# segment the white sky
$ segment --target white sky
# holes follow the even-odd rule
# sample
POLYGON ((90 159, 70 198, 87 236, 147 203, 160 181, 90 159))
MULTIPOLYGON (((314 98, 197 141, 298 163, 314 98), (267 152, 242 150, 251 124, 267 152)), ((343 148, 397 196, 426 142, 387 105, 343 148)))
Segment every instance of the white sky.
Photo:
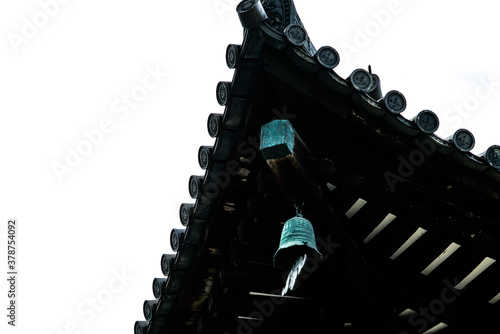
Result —
MULTIPOLYGON (((224 111, 216 102, 215 88, 218 81, 231 81, 233 72, 225 67, 226 44, 242 42, 242 30, 234 9, 238 1, 231 0, 177 1, 141 0, 68 0, 44 23, 40 5, 50 0, 1 1, 0 8, 0 157, 0 225, 2 278, 6 272, 5 234, 8 217, 19 219, 19 292, 18 329, 6 325, 5 306, 0 316, 2 332, 55 334, 86 333, 132 333, 134 321, 143 320, 142 304, 145 299, 154 299, 150 286, 154 277, 161 277, 160 256, 170 251, 169 236, 172 227, 180 227, 178 209, 182 202, 191 203, 187 187, 189 176, 203 174, 196 163, 199 145, 211 145, 214 141, 206 132, 206 119, 210 113, 224 111), (76 148, 93 150, 59 180, 51 165, 55 162, 65 164, 69 148, 76 148), (90 147, 84 147, 85 134, 101 126, 108 131, 90 147), (129 108, 121 101, 122 94, 147 92, 143 100, 129 108), (26 26, 26 20, 33 22, 33 16, 46 25, 32 32, 26 26), (158 77, 159 85, 148 76, 151 71, 169 72, 168 77, 158 77), (15 48, 11 42, 13 34, 24 42, 15 48), (116 273, 126 272, 124 281, 116 280, 116 273), (97 297, 96 311, 87 303, 97 297), (142 89, 144 78, 150 91, 142 89)), ((471 130, 476 138, 475 153, 480 153, 493 144, 500 144, 497 128, 500 108, 500 51, 496 44, 500 21, 493 1, 367 1, 296 0, 296 6, 315 46, 331 45, 340 52, 341 61, 336 71, 345 78, 354 69, 371 65, 382 81, 383 93, 396 88, 406 96, 409 105, 403 115, 410 118, 423 109, 431 109, 440 116, 441 127, 438 134, 445 137, 462 127, 471 130), (360 31, 370 34, 364 40, 360 31)), ((2 279, 0 285, 0 305, 8 305, 6 280, 2 279)))

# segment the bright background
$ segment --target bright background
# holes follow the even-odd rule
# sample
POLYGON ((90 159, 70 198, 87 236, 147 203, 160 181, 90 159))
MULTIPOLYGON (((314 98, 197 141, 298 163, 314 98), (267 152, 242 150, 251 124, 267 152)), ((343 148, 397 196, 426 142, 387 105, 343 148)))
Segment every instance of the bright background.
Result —
MULTIPOLYGON (((16 49, 11 42, 14 33, 21 37, 26 20, 40 19, 41 5, 51 0, 1 1, 0 12, 0 199, 2 278, 6 271, 6 226, 8 217, 19 219, 19 263, 18 328, 6 326, 7 285, 5 278, 0 282, 1 332, 13 333, 71 334, 76 333, 132 333, 134 321, 143 320, 142 306, 144 299, 153 299, 151 285, 154 277, 161 277, 160 260, 162 254, 170 252, 169 235, 172 227, 180 227, 178 211, 181 202, 191 203, 187 185, 190 174, 202 175, 197 163, 197 147, 214 143, 205 130, 208 114, 224 110, 216 103, 215 88, 218 81, 230 81, 233 73, 225 65, 225 48, 230 43, 241 44, 243 31, 234 9, 239 1, 229 0, 163 1, 155 0, 66 0, 41 29, 16 49), (59 180, 51 165, 55 162, 65 163, 68 147, 75 149, 85 138, 83 132, 96 129, 103 119, 110 119, 114 126, 79 164, 59 180), (140 85, 148 74, 147 68, 168 72, 168 77, 126 116, 113 111, 123 94, 129 94, 140 85), (126 278, 116 281, 117 272, 126 278)), ((356 68, 367 68, 369 64, 381 78, 383 93, 396 88, 406 96, 409 105, 403 115, 409 119, 423 109, 431 109, 440 116, 441 126, 438 134, 445 138, 461 127, 471 130, 477 139, 474 153, 480 154, 493 144, 500 144, 498 128, 500 111, 500 51, 496 41, 500 23, 494 1, 439 1, 364 1, 296 0, 296 7, 315 46, 331 45, 339 51, 342 60, 336 71, 345 78, 356 68)))

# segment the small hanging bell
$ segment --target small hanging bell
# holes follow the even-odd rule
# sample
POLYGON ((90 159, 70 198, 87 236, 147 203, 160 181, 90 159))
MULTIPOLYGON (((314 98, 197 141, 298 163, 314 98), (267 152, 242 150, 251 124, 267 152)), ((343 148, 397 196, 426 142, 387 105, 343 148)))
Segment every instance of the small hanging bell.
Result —
POLYGON ((279 248, 275 254, 273 260, 274 268, 290 269, 299 258, 304 255, 311 257, 323 257, 317 248, 315 235, 313 227, 310 221, 302 217, 302 214, 297 214, 297 216, 288 220, 285 224, 282 231, 279 248))

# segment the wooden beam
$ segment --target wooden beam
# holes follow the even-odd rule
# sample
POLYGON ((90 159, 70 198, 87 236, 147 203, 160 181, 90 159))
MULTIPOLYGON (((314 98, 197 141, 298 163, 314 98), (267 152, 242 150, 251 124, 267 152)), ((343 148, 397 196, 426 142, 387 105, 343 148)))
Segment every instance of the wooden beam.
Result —
POLYGON ((290 200, 295 200, 304 195, 307 191, 308 186, 316 183, 311 179, 312 171, 305 160, 307 156, 307 148, 305 144, 296 132, 288 120, 275 120, 263 126, 261 130, 261 140, 260 149, 282 192, 285 197, 290 200))
POLYGON ((311 221, 315 228, 317 237, 326 237, 328 232, 332 237, 348 249, 350 275, 357 287, 357 292, 364 296, 364 306, 374 311, 368 317, 387 330, 391 328, 390 316, 382 312, 379 302, 370 287, 370 280, 361 249, 355 243, 345 228, 346 218, 336 212, 332 205, 328 202, 326 194, 327 188, 316 179, 313 164, 309 158, 313 155, 288 120, 276 120, 262 126, 260 150, 283 193, 284 197, 292 201, 301 197, 306 201, 305 205, 313 208, 316 214, 329 222, 319 224, 311 221))

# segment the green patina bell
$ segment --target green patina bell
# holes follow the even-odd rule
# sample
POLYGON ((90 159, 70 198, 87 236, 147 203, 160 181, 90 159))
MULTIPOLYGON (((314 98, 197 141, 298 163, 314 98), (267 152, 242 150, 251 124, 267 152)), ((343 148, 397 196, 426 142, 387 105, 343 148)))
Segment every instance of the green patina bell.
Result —
POLYGON ((315 235, 313 227, 310 221, 304 218, 300 214, 295 217, 288 220, 283 227, 279 248, 275 254, 273 260, 274 268, 290 269, 299 257, 305 254, 311 257, 323 257, 317 248, 315 235))

